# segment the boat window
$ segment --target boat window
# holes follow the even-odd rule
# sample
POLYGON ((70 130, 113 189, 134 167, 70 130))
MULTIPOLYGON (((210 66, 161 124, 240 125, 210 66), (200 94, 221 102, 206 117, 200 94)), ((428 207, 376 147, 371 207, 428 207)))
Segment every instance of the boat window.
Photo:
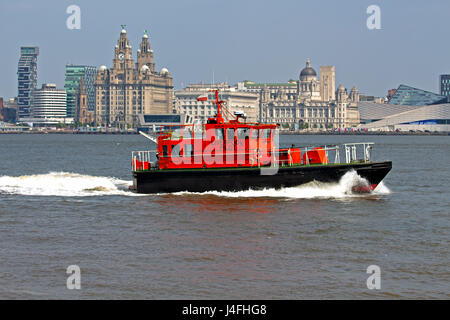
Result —
POLYGON ((203 127, 200 125, 195 125, 194 128, 194 138, 198 139, 202 139, 204 130, 203 131, 203 127))
POLYGON ((271 135, 271 130, 269 129, 264 129, 264 133, 263 137, 267 139, 269 139, 271 135))
POLYGON ((193 156, 194 152, 193 149, 193 145, 191 144, 186 144, 185 147, 185 156, 193 156))
POLYGON ((251 137, 256 139, 257 137, 258 139, 258 130, 256 129, 252 129, 251 137))
POLYGON ((264 129, 260 129, 259 132, 259 137, 260 139, 264 139, 265 137, 264 132, 265 134, 264 129))
POLYGON ((227 131, 227 140, 232 141, 234 141, 235 133, 235 132, 234 128, 228 128, 227 131))
POLYGON ((191 139, 192 137, 192 127, 184 127, 183 130, 183 138, 186 139, 191 139))
POLYGON ((215 129, 215 135, 216 139, 221 140, 225 139, 224 138, 224 129, 215 129))
POLYGON ((237 135, 238 139, 245 139, 248 135, 248 129, 246 128, 238 128, 237 131, 237 135))
POLYGON ((167 145, 163 145, 163 157, 167 157, 168 155, 168 146, 167 145))

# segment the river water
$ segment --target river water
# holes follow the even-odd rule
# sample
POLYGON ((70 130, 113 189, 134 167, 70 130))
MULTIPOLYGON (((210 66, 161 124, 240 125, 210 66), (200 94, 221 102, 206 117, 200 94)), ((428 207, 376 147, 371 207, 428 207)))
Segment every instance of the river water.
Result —
POLYGON ((374 160, 393 160, 393 168, 380 186, 372 194, 356 195, 350 193, 355 174, 349 174, 337 184, 311 184, 280 190, 140 195, 127 191, 131 181, 131 150, 147 150, 153 146, 142 136, 100 135, 49 135, 0 135, 0 298, 7 299, 259 299, 383 299, 450 298, 450 194, 448 190, 450 171, 450 136, 281 136, 281 145, 332 144, 350 142, 374 141, 374 160), (75 264, 81 269, 81 290, 69 290, 66 286, 67 277, 66 268, 75 264), (366 272, 369 265, 378 265, 381 271, 381 289, 368 290, 366 281, 369 276, 366 272))

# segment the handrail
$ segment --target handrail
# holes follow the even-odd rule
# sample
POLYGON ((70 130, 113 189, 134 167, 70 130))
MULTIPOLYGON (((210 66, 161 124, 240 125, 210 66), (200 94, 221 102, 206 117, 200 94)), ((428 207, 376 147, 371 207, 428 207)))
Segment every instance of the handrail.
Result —
MULTIPOLYGON (((210 156, 240 156, 244 155, 255 156, 257 157, 255 164, 259 166, 262 165, 261 159, 264 152, 270 157, 272 162, 280 164, 287 164, 291 166, 294 164, 292 160, 291 150, 296 149, 300 149, 301 162, 295 164, 298 165, 311 165, 309 156, 303 157, 309 152, 320 148, 325 151, 327 162, 322 164, 328 164, 332 163, 336 164, 340 164, 340 151, 343 146, 345 153, 345 163, 351 163, 356 161, 371 162, 371 153, 374 143, 372 142, 361 142, 359 143, 346 143, 341 145, 312 147, 295 147, 276 149, 266 150, 258 148, 244 151, 246 152, 223 151, 216 153, 205 153, 201 151, 198 153, 194 153, 187 155, 182 155, 175 157, 178 158, 186 158, 210 156), (358 150, 362 149, 356 147, 362 147, 363 154, 363 158, 358 159, 358 150), (330 162, 330 152, 334 152, 334 162, 330 162), (287 158, 280 159, 280 155, 285 158, 286 154, 281 153, 287 153, 287 158)), ((133 170, 140 169, 140 170, 147 166, 149 170, 157 167, 157 160, 152 162, 152 158, 151 154, 155 154, 157 159, 161 159, 174 158, 171 154, 165 156, 161 154, 156 150, 148 150, 144 151, 132 151, 132 162, 133 170), (146 163, 140 166, 136 164, 146 163)))

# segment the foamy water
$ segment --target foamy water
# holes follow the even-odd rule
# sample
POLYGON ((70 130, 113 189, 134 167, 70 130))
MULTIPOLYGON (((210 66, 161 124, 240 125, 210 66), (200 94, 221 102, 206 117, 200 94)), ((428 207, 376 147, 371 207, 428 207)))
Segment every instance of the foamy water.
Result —
MULTIPOLYGON (((355 171, 349 171, 340 179, 339 183, 332 183, 312 182, 295 187, 276 189, 272 188, 261 190, 250 190, 234 192, 218 191, 212 191, 201 193, 182 192, 174 193, 180 195, 192 194, 205 195, 213 195, 222 197, 243 198, 268 197, 279 198, 309 199, 316 198, 338 198, 362 196, 351 191, 354 186, 367 186, 368 182, 357 174, 355 171)), ((370 194, 389 194, 390 190, 382 183, 370 194)))
POLYGON ((135 195, 127 189, 133 182, 110 177, 103 177, 84 175, 75 173, 61 172, 51 172, 46 174, 26 175, 17 177, 5 176, 0 177, 0 193, 40 196, 67 196, 71 197, 86 196, 119 195, 135 195))
MULTIPOLYGON (((17 177, 5 176, 0 177, 0 193, 39 196, 62 196, 75 197, 94 196, 115 195, 134 196, 138 194, 129 191, 128 188, 133 182, 110 177, 106 177, 83 175, 75 173, 61 172, 51 172, 46 174, 26 175, 17 177)), ((358 196, 351 191, 354 186, 367 185, 367 181, 359 176, 353 171, 345 174, 338 183, 327 183, 313 182, 296 187, 278 189, 250 190, 234 192, 228 192, 212 191, 200 193, 182 192, 175 193, 175 195, 213 195, 221 197, 246 198, 268 197, 279 198, 302 198, 306 199, 317 198, 338 198, 358 196)), ((389 189, 381 183, 373 193, 378 194, 386 194, 390 193, 389 189)))

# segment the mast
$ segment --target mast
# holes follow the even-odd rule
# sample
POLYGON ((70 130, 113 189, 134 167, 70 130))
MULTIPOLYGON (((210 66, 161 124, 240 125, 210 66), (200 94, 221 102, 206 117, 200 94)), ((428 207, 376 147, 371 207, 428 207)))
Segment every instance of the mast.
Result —
POLYGON ((208 91, 215 92, 216 103, 217 109, 217 113, 216 120, 217 118, 217 123, 221 123, 220 124, 224 123, 224 121, 221 110, 222 106, 220 105, 225 101, 219 100, 219 90, 217 89, 213 89, 215 90, 210 90, 208 91))

